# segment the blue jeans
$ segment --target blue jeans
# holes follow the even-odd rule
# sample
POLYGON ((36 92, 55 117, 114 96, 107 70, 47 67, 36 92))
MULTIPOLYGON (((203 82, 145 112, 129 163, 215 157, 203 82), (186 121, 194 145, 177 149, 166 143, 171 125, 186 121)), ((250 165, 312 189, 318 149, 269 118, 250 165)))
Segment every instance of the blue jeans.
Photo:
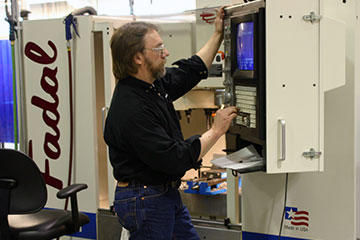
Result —
POLYGON ((130 231, 130 240, 144 239, 169 240, 198 240, 200 239, 191 222, 191 218, 187 209, 183 204, 178 190, 168 186, 162 185, 150 186, 146 186, 139 184, 131 184, 126 187, 121 187, 117 186, 115 194, 114 209, 122 226, 130 231))

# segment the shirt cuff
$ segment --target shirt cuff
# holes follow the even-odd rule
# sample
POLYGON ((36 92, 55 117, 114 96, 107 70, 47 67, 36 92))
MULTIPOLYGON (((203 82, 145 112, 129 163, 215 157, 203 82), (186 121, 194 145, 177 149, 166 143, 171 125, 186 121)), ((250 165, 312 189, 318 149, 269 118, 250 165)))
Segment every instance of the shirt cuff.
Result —
POLYGON ((201 77, 201 79, 205 79, 208 78, 208 71, 207 67, 203 61, 199 56, 195 55, 194 54, 192 58, 196 59, 196 61, 198 61, 201 66, 201 68, 203 69, 199 70, 199 74, 201 77))
POLYGON ((198 56, 197 55, 193 55, 191 58, 187 59, 182 59, 172 63, 172 65, 176 65, 180 67, 185 69, 187 68, 191 68, 197 73, 201 80, 202 79, 206 79, 208 76, 208 70, 205 64, 202 59, 198 56))
POLYGON ((191 144, 191 164, 192 166, 195 170, 201 167, 202 159, 198 160, 200 154, 201 148, 200 135, 195 135, 185 140, 187 143, 191 144))

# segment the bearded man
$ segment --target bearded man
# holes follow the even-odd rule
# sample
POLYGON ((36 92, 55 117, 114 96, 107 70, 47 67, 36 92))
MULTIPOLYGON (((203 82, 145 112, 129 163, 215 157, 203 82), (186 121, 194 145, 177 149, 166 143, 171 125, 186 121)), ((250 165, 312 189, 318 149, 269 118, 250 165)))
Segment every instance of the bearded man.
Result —
POLYGON ((109 148, 109 155, 113 170, 114 177, 118 181, 115 194, 114 207, 121 225, 130 232, 130 239, 182 239, 187 240, 200 239, 193 226, 187 208, 183 205, 178 188, 180 184, 180 180, 187 170, 200 168, 201 159, 216 142, 228 129, 232 120, 236 115, 236 107, 230 107, 216 111, 213 127, 201 136, 196 135, 184 140, 177 115, 172 102, 191 90, 202 79, 207 78, 208 71, 223 39, 223 22, 224 12, 222 8, 217 11, 215 26, 215 31, 209 40, 197 54, 188 59, 183 59, 173 63, 179 67, 165 68, 166 58, 169 54, 158 32, 158 28, 154 24, 143 22, 132 22, 124 25, 115 32, 111 39, 111 45, 113 65, 113 73, 117 80, 105 126, 104 138, 109 148))

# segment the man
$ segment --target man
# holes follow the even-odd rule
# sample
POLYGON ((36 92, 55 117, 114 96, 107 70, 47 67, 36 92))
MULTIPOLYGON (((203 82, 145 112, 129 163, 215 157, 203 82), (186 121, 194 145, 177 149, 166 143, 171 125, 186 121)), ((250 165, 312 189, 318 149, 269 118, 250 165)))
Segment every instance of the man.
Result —
POLYGON ((106 122, 104 137, 109 147, 110 160, 114 170, 114 177, 118 182, 115 194, 114 208, 122 225, 130 231, 130 239, 183 239, 190 240, 199 238, 192 224, 188 210, 182 203, 178 189, 181 177, 190 169, 197 169, 201 164, 201 159, 216 142, 228 129, 232 120, 236 115, 236 107, 230 107, 216 111, 213 127, 201 136, 193 136, 184 141, 177 115, 174 109, 172 102, 191 90, 200 80, 207 77, 207 73, 223 39, 223 22, 224 12, 222 7, 217 13, 214 33, 206 44, 197 54, 186 60, 181 60, 174 63, 179 68, 165 68, 166 58, 170 53, 166 49, 155 25, 143 22, 134 22, 124 25, 115 32, 111 40, 111 44, 113 63, 113 70, 117 83, 113 96, 106 122))

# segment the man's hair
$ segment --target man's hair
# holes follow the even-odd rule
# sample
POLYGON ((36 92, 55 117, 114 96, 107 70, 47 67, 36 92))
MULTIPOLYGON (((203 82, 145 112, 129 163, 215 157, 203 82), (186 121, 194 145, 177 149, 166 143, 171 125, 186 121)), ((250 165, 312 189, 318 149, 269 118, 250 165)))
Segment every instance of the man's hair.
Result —
POLYGON ((145 47, 144 36, 151 30, 158 31, 158 27, 153 24, 145 22, 130 22, 116 29, 110 41, 111 50, 112 54, 113 73, 117 81, 125 78, 132 74, 136 74, 138 70, 138 66, 134 62, 134 57, 136 53, 144 51, 145 47))

